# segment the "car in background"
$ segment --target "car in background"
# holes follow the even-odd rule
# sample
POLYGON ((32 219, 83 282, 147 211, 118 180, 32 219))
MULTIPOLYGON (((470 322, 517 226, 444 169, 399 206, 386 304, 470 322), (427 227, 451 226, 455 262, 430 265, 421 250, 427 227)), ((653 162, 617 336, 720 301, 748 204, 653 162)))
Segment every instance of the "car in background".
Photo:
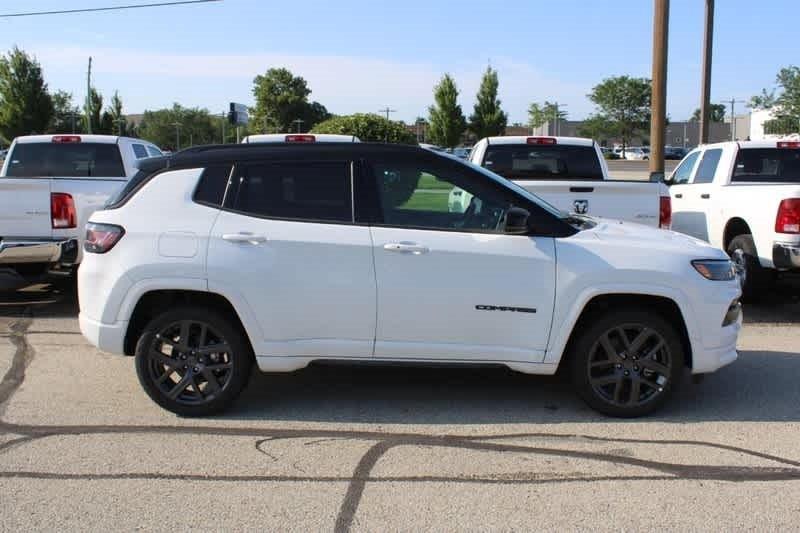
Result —
POLYGON ((688 234, 727 251, 737 267, 745 299, 753 301, 763 297, 779 274, 790 272, 800 273, 800 141, 769 140, 725 142, 700 146, 687 155, 667 180, 672 198, 674 230, 688 234))
POLYGON ((461 159, 468 160, 472 149, 471 147, 458 147, 453 149, 452 154, 457 157, 461 159))
POLYGON ((304 143, 327 142, 360 142, 360 139, 354 135, 330 134, 319 134, 277 133, 275 134, 258 134, 245 136, 241 142, 242 144, 259 143, 304 143))
POLYGON ((610 160, 616 160, 620 159, 621 156, 616 152, 612 149, 607 147, 601 147, 601 150, 603 155, 605 159, 610 160))
POLYGON ((649 148, 643 147, 631 147, 625 149, 625 160, 649 160, 650 152, 649 148))
POLYGON ((13 142, 0 174, 0 289, 15 289, 55 275, 69 277, 81 261, 85 222, 96 209, 102 208, 108 198, 120 189, 137 173, 141 162, 162 155, 158 147, 144 140, 110 135, 90 135, 56 134, 17 137, 13 142))
POLYGON ((664 151, 664 158, 667 160, 679 160, 683 159, 688 152, 686 148, 681 147, 665 146, 664 151))

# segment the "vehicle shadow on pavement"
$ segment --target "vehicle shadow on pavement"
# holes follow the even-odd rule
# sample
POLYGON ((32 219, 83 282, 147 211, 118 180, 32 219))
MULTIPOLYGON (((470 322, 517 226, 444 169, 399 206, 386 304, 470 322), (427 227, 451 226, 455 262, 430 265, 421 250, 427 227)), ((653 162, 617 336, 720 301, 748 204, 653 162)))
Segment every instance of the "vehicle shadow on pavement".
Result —
MULTIPOLYGON (((559 377, 526 376, 502 368, 416 367, 358 367, 312 365, 308 368, 291 374, 255 374, 239 402, 223 418, 230 419, 383 424, 483 424, 605 422, 613 420, 589 409, 574 394, 567 380, 559 377)), ((800 421, 800 389, 797 385, 797 377, 800 373, 800 353, 757 351, 743 351, 736 363, 709 376, 701 383, 694 385, 686 375, 675 395, 663 410, 634 422, 779 421, 800 421)))
POLYGON ((745 324, 795 324, 800 323, 800 279, 793 278, 779 281, 773 289, 765 295, 763 299, 755 303, 745 304, 743 310, 745 324))

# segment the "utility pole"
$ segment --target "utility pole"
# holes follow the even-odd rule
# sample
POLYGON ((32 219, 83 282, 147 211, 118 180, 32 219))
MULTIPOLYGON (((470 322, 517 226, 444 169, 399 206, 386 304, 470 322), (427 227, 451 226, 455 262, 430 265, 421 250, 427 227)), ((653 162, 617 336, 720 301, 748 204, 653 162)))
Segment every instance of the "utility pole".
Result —
POLYGON ((554 132, 555 137, 560 135, 560 107, 567 107, 567 104, 561 104, 558 102, 554 102, 554 125, 555 123, 554 132))
POLYGON ((653 50, 652 63, 652 89, 651 110, 650 153, 649 163, 650 171, 650 181, 664 181, 664 137, 666 121, 667 62, 668 48, 669 0, 654 0, 653 50))
POLYGON ((225 124, 227 119, 226 112, 223 111, 221 114, 222 139, 221 145, 222 144, 226 144, 225 129, 225 124))
POLYGON ((703 59, 700 116, 700 127, 699 144, 707 144, 709 139, 710 97, 712 63, 713 41, 714 5, 714 0, 706 0, 703 59))
POLYGON ((292 123, 296 125, 296 132, 299 133, 300 133, 301 130, 301 126, 305 121, 299 118, 292 121, 292 123))
POLYGON ((377 110, 381 113, 384 113, 387 120, 389 120, 389 114, 392 113, 396 112, 396 110, 392 109, 391 108, 387 106, 386 108, 377 110))
POLYGON ((87 78, 86 114, 87 124, 87 133, 92 135, 91 110, 91 69, 92 59, 90 55, 88 63, 87 78))
POLYGON ((731 134, 731 141, 736 141, 736 123, 735 108, 735 104, 740 103, 747 103, 743 100, 736 100, 734 97, 729 100, 721 102, 730 105, 731 134))
POLYGON ((180 131, 181 123, 177 121, 172 124, 175 126, 176 130, 176 145, 175 150, 176 152, 180 150, 180 131))

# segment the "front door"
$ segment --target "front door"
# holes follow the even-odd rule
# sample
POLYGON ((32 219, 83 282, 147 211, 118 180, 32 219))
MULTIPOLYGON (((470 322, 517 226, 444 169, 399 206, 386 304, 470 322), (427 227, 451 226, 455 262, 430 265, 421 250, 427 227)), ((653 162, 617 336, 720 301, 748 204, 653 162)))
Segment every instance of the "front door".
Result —
POLYGON ((434 161, 373 161, 369 174, 377 189, 380 221, 372 226, 378 295, 378 317, 375 350, 375 357, 432 360, 484 360, 538 362, 543 360, 550 330, 555 287, 555 247, 553 238, 504 234, 505 215, 514 202, 513 193, 461 164, 438 164, 434 161), (454 187, 472 196, 468 206, 447 201, 454 187))
POLYGON ((247 306, 260 327, 258 338, 252 339, 257 356, 371 357, 375 331, 376 289, 369 227, 353 225, 351 163, 341 161, 285 161, 246 164, 236 168, 233 183, 239 183, 237 191, 229 191, 225 210, 221 212, 211 233, 208 254, 209 288, 226 294, 235 293, 247 306))

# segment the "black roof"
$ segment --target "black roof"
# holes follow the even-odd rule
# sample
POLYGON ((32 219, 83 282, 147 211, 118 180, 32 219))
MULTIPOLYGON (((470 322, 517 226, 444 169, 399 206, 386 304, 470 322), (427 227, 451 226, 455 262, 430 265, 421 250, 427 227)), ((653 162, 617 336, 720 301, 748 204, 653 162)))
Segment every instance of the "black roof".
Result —
POLYGON ((195 165, 205 165, 217 162, 237 162, 251 160, 277 159, 311 157, 323 159, 356 159, 370 156, 406 154, 410 156, 423 157, 429 156, 443 157, 435 153, 415 145, 376 143, 337 143, 325 142, 323 143, 261 143, 210 145, 195 146, 167 156, 150 158, 139 162, 139 169, 146 171, 154 171, 166 168, 188 167, 195 165))

